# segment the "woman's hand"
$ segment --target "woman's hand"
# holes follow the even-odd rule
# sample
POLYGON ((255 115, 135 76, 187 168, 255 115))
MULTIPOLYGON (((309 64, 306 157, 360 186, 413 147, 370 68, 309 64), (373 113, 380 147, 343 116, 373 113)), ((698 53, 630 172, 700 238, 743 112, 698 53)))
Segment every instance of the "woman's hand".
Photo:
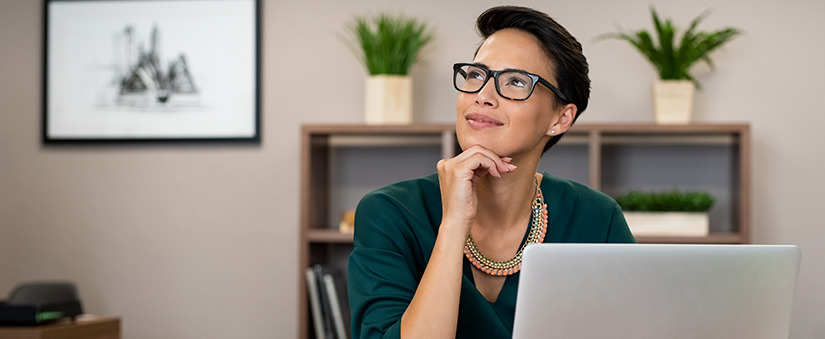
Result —
POLYGON ((477 197, 476 184, 478 180, 487 175, 501 178, 501 174, 514 171, 517 167, 509 162, 513 160, 508 157, 502 157, 483 147, 477 145, 470 148, 453 158, 440 160, 437 165, 442 201, 442 224, 453 225, 464 225, 465 238, 474 220, 477 210, 477 197))

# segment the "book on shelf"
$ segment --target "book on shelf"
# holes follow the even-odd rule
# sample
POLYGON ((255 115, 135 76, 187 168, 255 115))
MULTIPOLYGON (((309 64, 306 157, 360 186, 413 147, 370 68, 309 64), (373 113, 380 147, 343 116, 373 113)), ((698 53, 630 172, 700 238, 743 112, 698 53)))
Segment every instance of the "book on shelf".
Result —
POLYGON ((332 275, 327 273, 323 275, 326 291, 329 298, 333 323, 335 328, 336 338, 341 339, 348 339, 348 337, 342 314, 342 310, 336 289, 335 283, 332 275))
POLYGON ((307 289, 310 301, 310 305, 312 316, 314 330, 317 338, 320 339, 326 339, 323 322, 323 318, 319 290, 317 281, 319 280, 315 277, 315 273, 312 267, 308 267, 305 272, 307 285, 307 289))
POLYGON ((334 276, 330 273, 326 271, 322 265, 318 264, 306 269, 306 277, 314 330, 317 338, 322 339, 349 339, 343 307, 347 307, 347 303, 342 301, 338 293, 334 276))

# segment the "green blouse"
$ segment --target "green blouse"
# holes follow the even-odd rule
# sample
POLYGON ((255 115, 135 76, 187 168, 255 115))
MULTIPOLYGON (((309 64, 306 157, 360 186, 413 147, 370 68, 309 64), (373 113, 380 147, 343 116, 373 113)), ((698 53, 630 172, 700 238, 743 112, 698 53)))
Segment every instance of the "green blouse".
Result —
MULTIPOLYGON (((352 338, 400 338, 400 319, 411 301, 431 255, 442 216, 440 191, 437 174, 426 177, 402 182, 376 190, 364 196, 356 209, 354 247, 349 259, 348 278, 348 296, 352 319, 352 338)), ((548 229, 545 242, 601 243, 608 242, 635 242, 619 207, 613 199, 602 193, 575 182, 551 176, 545 172, 541 184, 548 210, 548 229)), ((456 338, 510 338, 512 332, 519 274, 508 276, 495 303, 488 302, 475 287, 470 263, 465 258, 462 281, 456 338)))

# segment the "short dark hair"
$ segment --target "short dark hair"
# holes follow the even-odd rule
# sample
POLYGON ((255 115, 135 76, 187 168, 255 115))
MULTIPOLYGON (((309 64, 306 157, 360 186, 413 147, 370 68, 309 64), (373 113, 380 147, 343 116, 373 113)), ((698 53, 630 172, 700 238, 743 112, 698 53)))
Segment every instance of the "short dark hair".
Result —
MULTIPOLYGON (((573 123, 587 107, 590 93, 589 67, 586 59, 582 52, 582 45, 566 29, 545 13, 530 8, 514 6, 501 6, 488 9, 477 18, 476 27, 479 34, 485 39, 501 29, 512 28, 521 30, 533 35, 540 41, 542 48, 548 58, 555 64, 554 77, 561 92, 568 98, 568 102, 577 105, 577 113, 574 117, 573 123)), ((543 152, 545 152, 560 140, 564 133, 552 137, 544 147, 543 152)), ((557 106, 562 103, 560 99, 556 98, 557 106)))

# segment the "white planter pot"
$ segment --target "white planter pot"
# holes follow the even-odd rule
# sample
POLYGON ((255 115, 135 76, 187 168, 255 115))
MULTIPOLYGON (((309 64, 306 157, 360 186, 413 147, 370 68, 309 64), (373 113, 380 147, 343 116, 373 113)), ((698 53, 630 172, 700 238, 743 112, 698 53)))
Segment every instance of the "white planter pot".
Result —
POLYGON ((691 120, 692 107, 695 88, 694 84, 690 81, 686 80, 659 80, 653 84, 653 97, 655 117, 656 124, 688 124, 691 120))
POLYGON ((634 236, 672 236, 701 237, 709 235, 709 221, 708 214, 704 212, 642 212, 624 211, 624 215, 630 229, 634 236))
POLYGON ((365 122, 368 124, 408 124, 412 123, 412 80, 410 76, 387 75, 368 76, 365 83, 365 122))

